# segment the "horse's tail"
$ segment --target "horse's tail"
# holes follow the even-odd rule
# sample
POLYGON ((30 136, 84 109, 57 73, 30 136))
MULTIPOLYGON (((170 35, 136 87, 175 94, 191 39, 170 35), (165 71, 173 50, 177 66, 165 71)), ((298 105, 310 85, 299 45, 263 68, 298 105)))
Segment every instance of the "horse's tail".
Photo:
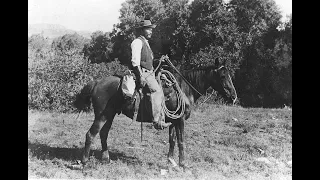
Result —
POLYGON ((97 83, 97 81, 91 81, 83 87, 80 93, 76 95, 76 98, 74 102, 73 103, 74 107, 79 111, 77 112, 85 111, 83 112, 88 112, 92 109, 90 109, 91 103, 91 98, 92 92, 97 83))

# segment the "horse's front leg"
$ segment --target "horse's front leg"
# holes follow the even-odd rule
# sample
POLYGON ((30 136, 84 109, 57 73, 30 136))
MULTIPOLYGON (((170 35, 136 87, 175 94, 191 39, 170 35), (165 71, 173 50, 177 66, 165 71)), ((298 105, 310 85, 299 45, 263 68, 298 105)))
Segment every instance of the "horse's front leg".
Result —
POLYGON ((173 123, 170 127, 169 125, 169 147, 168 158, 168 162, 172 164, 173 167, 176 167, 177 165, 177 164, 174 160, 174 153, 175 139, 176 137, 174 129, 175 125, 173 123))
POLYGON ((179 166, 185 168, 187 167, 185 163, 185 156, 184 149, 185 151, 184 136, 184 120, 185 120, 183 116, 176 125, 175 127, 176 131, 178 144, 179 152, 179 166))

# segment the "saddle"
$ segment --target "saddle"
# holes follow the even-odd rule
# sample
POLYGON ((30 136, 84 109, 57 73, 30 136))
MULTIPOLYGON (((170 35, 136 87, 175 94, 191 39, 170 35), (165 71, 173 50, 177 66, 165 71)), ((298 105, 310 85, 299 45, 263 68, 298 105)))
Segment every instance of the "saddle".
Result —
POLYGON ((120 86, 119 90, 121 91, 124 102, 121 108, 121 112, 134 121, 143 122, 151 122, 151 115, 152 117, 151 109, 150 92, 146 86, 144 88, 140 89, 136 88, 138 87, 136 83, 134 74, 130 73, 127 73, 122 77, 120 86))

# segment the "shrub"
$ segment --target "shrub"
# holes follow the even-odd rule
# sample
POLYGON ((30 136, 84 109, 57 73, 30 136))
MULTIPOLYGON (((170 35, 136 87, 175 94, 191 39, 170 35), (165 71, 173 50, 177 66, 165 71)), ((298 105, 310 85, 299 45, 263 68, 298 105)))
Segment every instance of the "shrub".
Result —
POLYGON ((76 94, 80 91, 85 84, 92 80, 100 79, 100 78, 114 74, 122 74, 127 68, 121 65, 120 65, 118 61, 114 61, 110 63, 90 64, 87 59, 84 59, 82 55, 77 54, 69 55, 55 55, 35 65, 28 67, 28 107, 32 109, 47 110, 61 112, 69 112, 74 110, 72 103, 76 94))

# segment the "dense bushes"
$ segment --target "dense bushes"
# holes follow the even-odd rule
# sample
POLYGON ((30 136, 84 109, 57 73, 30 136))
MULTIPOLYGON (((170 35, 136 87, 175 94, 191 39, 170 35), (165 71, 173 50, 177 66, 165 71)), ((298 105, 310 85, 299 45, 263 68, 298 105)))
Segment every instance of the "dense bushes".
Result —
POLYGON ((68 52, 61 54, 54 53, 53 49, 48 50, 50 55, 44 55, 40 58, 32 55, 33 53, 32 48, 30 48, 28 63, 28 107, 33 109, 46 110, 51 110, 61 112, 73 111, 72 103, 76 95, 87 82, 99 79, 105 76, 109 76, 116 73, 120 74, 127 69, 123 66, 117 61, 108 63, 92 64, 79 53, 68 53, 68 52))

